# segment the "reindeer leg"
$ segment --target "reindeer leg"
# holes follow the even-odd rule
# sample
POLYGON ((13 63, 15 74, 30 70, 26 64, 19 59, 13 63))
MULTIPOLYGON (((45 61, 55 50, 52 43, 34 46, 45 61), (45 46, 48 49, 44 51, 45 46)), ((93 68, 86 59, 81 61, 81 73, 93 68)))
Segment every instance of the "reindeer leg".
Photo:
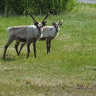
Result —
POLYGON ((19 51, 19 55, 22 49, 26 43, 27 42, 23 42, 21 45, 21 47, 19 51))
POLYGON ((18 41, 16 41, 16 43, 14 47, 16 51, 18 56, 19 56, 18 47, 20 42, 18 41))
POLYGON ((14 40, 15 39, 9 39, 7 44, 5 46, 3 57, 4 61, 5 59, 5 57, 7 49, 9 46, 14 40))
POLYGON ((27 45, 27 50, 28 54, 27 52, 27 59, 29 57, 30 49, 30 44, 32 43, 28 42, 27 45))
POLYGON ((36 59, 36 41, 34 41, 33 44, 34 56, 36 59))
POLYGON ((49 40, 49 49, 48 47, 49 51, 49 55, 50 54, 51 42, 51 40, 49 40))
POLYGON ((46 41, 47 53, 48 55, 50 52, 50 40, 46 40, 46 41))
POLYGON ((48 55, 48 40, 46 40, 46 43, 47 53, 48 55))

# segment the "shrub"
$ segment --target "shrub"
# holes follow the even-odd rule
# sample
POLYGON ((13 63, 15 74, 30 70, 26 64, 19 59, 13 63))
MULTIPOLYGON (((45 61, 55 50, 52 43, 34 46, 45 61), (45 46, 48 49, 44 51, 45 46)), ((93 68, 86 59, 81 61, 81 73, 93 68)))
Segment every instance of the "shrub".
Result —
POLYGON ((59 14, 66 9, 66 10, 71 11, 75 5, 75 0, 1 0, 0 3, 0 13, 3 14, 8 14, 6 15, 10 14, 14 15, 13 14, 19 15, 28 14, 30 12, 34 13, 35 14, 44 14, 48 12, 52 13, 53 14, 59 14))
POLYGON ((75 7, 77 3, 76 0, 68 0, 65 6, 66 6, 66 10, 68 11, 72 11, 75 7))

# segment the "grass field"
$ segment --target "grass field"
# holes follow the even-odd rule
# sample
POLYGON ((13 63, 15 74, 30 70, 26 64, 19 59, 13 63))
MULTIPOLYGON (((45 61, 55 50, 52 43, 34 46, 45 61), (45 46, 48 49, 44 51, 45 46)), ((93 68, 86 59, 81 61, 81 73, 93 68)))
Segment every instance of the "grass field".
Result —
MULTIPOLYGON (((52 41, 51 54, 47 55, 46 52, 46 43, 42 41, 43 42, 37 42, 37 57, 35 60, 33 53, 32 44, 31 47, 31 51, 30 56, 28 59, 26 58, 27 52, 26 45, 23 49, 19 57, 17 55, 14 48, 15 41, 11 44, 7 51, 6 57, 6 61, 2 60, 3 53, 5 44, 7 43, 8 37, 8 32, 6 32, 6 28, 10 26, 23 25, 28 25, 32 24, 32 20, 29 15, 28 17, 24 16, 17 16, 5 18, 5 17, 0 16, 0 96, 96 96, 96 8, 95 6, 87 5, 78 5, 74 10, 73 12, 68 12, 60 14, 62 15, 55 16, 51 15, 48 19, 48 25, 51 25, 51 20, 57 21, 57 22, 63 19, 64 21, 60 31, 59 36, 52 41)), ((39 21, 42 21, 43 16, 38 16, 35 18, 39 21)))

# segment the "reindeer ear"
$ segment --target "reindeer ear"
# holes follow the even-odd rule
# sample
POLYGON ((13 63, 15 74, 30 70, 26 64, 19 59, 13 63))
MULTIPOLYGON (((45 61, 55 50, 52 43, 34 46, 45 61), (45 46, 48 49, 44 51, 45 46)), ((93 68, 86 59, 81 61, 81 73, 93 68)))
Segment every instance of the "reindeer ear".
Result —
POLYGON ((52 25, 55 25, 54 21, 53 23, 52 21, 52 25))
POLYGON ((61 26, 62 24, 62 22, 57 23, 61 26))
POLYGON ((52 19, 52 25, 55 25, 55 23, 52 19))
POLYGON ((44 21, 42 23, 44 27, 46 25, 47 21, 44 21))
POLYGON ((63 18, 58 24, 61 26, 63 21, 63 18))

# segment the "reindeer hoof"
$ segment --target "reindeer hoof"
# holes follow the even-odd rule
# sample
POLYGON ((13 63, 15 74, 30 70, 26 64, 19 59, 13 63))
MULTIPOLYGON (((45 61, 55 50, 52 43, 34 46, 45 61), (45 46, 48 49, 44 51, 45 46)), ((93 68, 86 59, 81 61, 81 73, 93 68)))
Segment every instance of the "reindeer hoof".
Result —
POLYGON ((5 60, 5 57, 1 58, 4 60, 5 60))

